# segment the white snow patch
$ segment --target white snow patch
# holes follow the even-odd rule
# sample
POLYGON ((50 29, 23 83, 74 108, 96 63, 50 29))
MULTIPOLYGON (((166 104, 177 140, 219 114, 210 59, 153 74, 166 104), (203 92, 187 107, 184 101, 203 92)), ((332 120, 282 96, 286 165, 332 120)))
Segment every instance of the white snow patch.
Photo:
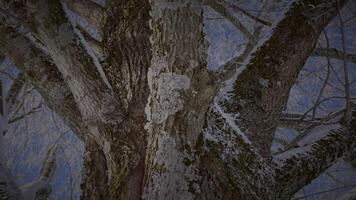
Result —
POLYGON ((193 159, 190 156, 180 151, 175 138, 168 135, 171 135, 164 131, 160 131, 160 137, 155 141, 157 141, 156 145, 157 149, 152 158, 154 158, 152 161, 153 167, 154 165, 153 171, 149 172, 151 178, 150 185, 147 187, 143 197, 143 199, 151 199, 155 198, 151 195, 157 195, 161 199, 193 199, 193 195, 189 191, 189 182, 195 180, 199 180, 200 176, 196 175, 193 167, 188 166, 184 164, 184 159, 193 159), (176 193, 179 191, 179 194, 176 193))
POLYGON ((273 157, 273 161, 279 166, 283 165, 284 161, 293 157, 299 154, 305 154, 311 149, 311 145, 307 145, 305 146, 304 146, 292 149, 285 152, 277 155, 273 157))
POLYGON ((319 140, 324 137, 328 135, 328 133, 329 135, 331 130, 335 130, 340 128, 342 127, 341 125, 337 123, 338 124, 322 125, 315 128, 305 137, 298 142, 298 145, 303 146, 307 145, 319 140))
POLYGON ((230 115, 232 114, 226 113, 225 113, 221 107, 220 107, 216 101, 214 102, 214 106, 216 109, 225 120, 226 122, 235 132, 236 133, 241 136, 244 141, 249 144, 252 144, 250 140, 248 138, 240 129, 236 124, 234 120, 234 117, 230 115))
POLYGON ((183 107, 184 102, 181 97, 180 90, 187 90, 190 86, 190 80, 188 76, 176 74, 171 72, 167 72, 161 73, 157 75, 158 71, 154 70, 156 67, 151 67, 148 73, 148 77, 150 89, 152 90, 153 85, 157 86, 156 94, 150 96, 150 97, 145 110, 149 121, 153 121, 159 124, 163 123, 169 116, 174 114, 184 108, 183 107), (156 102, 153 106, 154 112, 151 112, 150 104, 152 104, 152 98, 155 98, 156 102))

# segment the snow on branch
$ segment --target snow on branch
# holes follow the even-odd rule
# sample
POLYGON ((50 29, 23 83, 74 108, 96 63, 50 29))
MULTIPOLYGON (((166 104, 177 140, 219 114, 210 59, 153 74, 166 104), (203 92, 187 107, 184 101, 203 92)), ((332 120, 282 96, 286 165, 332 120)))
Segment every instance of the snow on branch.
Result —
POLYGON ((278 183, 277 192, 280 199, 288 199, 296 192, 322 173, 329 167, 336 162, 336 160, 353 150, 356 145, 356 110, 353 110, 353 118, 351 126, 342 126, 338 128, 335 126, 330 130, 320 129, 319 132, 322 137, 316 139, 315 142, 309 143, 305 143, 305 145, 295 149, 291 152, 286 152, 275 157, 276 162, 281 162, 279 166, 276 170, 276 179, 278 183))
MULTIPOLYGON (((238 119, 243 131, 265 156, 270 156, 269 153, 276 127, 280 116, 287 102, 290 89, 294 84, 306 60, 310 55, 313 50, 321 32, 324 28, 337 14, 337 9, 329 6, 325 10, 321 9, 310 9, 310 1, 306 0, 302 0, 294 3, 281 21, 277 25, 272 33, 270 38, 255 52, 250 61, 239 75, 233 85, 233 91, 229 92, 232 99, 228 100, 225 107, 229 108, 228 112, 239 114, 238 119), (318 15, 319 18, 311 19, 310 16, 318 15), (310 37, 303 37, 306 35, 310 35, 310 37)), ((325 1, 320 0, 314 2, 312 6, 318 7, 324 5, 325 1)), ((335 6, 339 4, 341 6, 347 2, 334 0, 330 3, 335 6)))

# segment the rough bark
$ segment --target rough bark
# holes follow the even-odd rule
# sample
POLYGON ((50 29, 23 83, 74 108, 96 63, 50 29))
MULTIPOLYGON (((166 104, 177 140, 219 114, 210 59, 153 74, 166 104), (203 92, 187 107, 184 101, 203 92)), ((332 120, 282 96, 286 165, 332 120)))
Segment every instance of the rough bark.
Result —
MULTIPOLYGON (((29 39, 17 32, 13 29, 2 25, 0 29, 1 40, 0 41, 0 49, 12 60, 19 70, 23 72, 25 77, 30 81, 45 100, 46 104, 64 120, 64 121, 76 134, 85 144, 90 144, 85 146, 86 152, 91 152, 94 141, 91 137, 88 137, 88 131, 86 128, 72 94, 69 88, 62 77, 62 76, 48 55, 47 55, 31 43, 29 39)), ((92 191, 98 191, 98 196, 106 196, 108 195, 107 191, 101 189, 96 185, 96 181, 107 180, 107 173, 94 181, 87 177, 93 177, 98 169, 106 167, 106 162, 96 162, 95 169, 89 168, 85 168, 84 177, 86 181, 83 188, 83 194, 91 194, 92 191)), ((96 149, 94 154, 86 154, 84 163, 92 161, 102 161, 101 157, 104 155, 101 149, 96 149)), ((107 187, 108 183, 106 182, 103 186, 107 187)))
POLYGON ((109 193, 107 169, 106 160, 105 156, 101 150, 100 146, 93 140, 87 139, 85 142, 85 147, 83 173, 83 179, 81 186, 82 191, 81 198, 84 200, 109 199, 109 193))
MULTIPOLYGON (((145 145, 142 140, 143 126, 145 122, 142 118, 144 111, 145 101, 142 101, 142 98, 138 98, 134 95, 134 100, 129 99, 129 103, 134 106, 130 108, 130 112, 132 112, 137 115, 130 115, 131 120, 126 120, 125 123, 118 126, 105 125, 100 127, 99 134, 97 134, 96 130, 92 128, 86 119, 78 106, 81 102, 74 98, 73 94, 70 91, 72 90, 66 84, 70 85, 70 79, 69 81, 62 78, 63 74, 57 68, 58 65, 53 65, 49 55, 44 54, 37 49, 32 47, 30 49, 26 46, 30 46, 29 41, 25 41, 22 37, 22 41, 17 44, 25 46, 20 47, 24 50, 19 55, 16 48, 9 48, 9 51, 13 51, 15 56, 13 60, 24 58, 28 58, 15 63, 19 66, 23 66, 24 62, 27 60, 31 61, 30 57, 31 55, 35 58, 45 58, 43 59, 37 59, 42 62, 34 66, 25 66, 29 68, 25 70, 37 70, 44 73, 42 74, 38 74, 34 73, 35 77, 31 79, 32 83, 38 88, 45 99, 55 111, 63 114, 62 117, 69 119, 64 122, 68 122, 70 127, 75 130, 76 133, 80 134, 85 133, 89 135, 89 139, 93 139, 94 141, 99 142, 100 151, 103 151, 104 144, 101 141, 103 137, 109 140, 112 146, 111 150, 105 152, 106 159, 109 164, 108 171, 112 171, 107 175, 111 178, 111 189, 113 198, 116 199, 118 195, 122 195, 123 199, 131 198, 132 196, 127 197, 117 189, 130 182, 130 175, 133 179, 132 186, 141 181, 136 179, 142 179, 143 175, 143 168, 142 164, 144 160, 144 157, 137 156, 135 159, 127 155, 131 153, 137 155, 141 155, 145 145), (61 97, 62 92, 67 93, 68 98, 64 99, 61 97), (140 113, 133 112, 135 105, 137 110, 141 107, 140 113), (47 76, 51 79, 47 80, 45 74, 54 74, 57 76, 47 76), (131 143, 130 147, 127 147, 127 137, 131 143), (60 99, 54 103, 52 99, 60 99), (141 137, 141 142, 137 139, 141 137), (134 121, 135 120, 140 117, 141 119, 134 121), (45 66, 49 64, 51 67, 45 66), (110 133, 109 137, 106 133, 110 133), (52 96, 47 94, 54 94, 52 96)), ((51 9, 59 9, 58 12, 47 13, 45 12, 40 12, 39 15, 56 15, 49 19, 55 20, 59 16, 63 21, 65 29, 61 31, 57 32, 58 28, 62 27, 61 24, 52 23, 53 27, 52 32, 46 32, 38 34, 35 24, 33 27, 35 29, 35 33, 40 40, 44 41, 43 37, 49 40, 60 40, 58 41, 47 41, 54 46, 50 48, 46 46, 49 49, 53 51, 54 57, 59 56, 63 58, 69 54, 65 55, 56 54, 56 48, 58 52, 65 47, 66 38, 62 36, 68 34, 69 38, 76 37, 72 32, 70 25, 66 19, 63 10, 61 10, 61 5, 57 3, 56 5, 51 5, 51 9), (51 33, 53 37, 48 37, 51 33), (58 46, 63 45, 65 46, 58 47, 58 46)), ((139 80, 137 85, 133 85, 133 90, 135 86, 139 90, 142 84, 143 97, 145 86, 147 89, 147 81, 145 84, 145 78, 148 66, 147 61, 149 61, 150 55, 147 51, 147 47, 146 50, 142 50, 139 54, 144 55, 134 64, 141 63, 141 69, 138 68, 137 73, 138 78, 141 72, 141 80, 139 80)), ((86 64, 74 59, 81 59, 80 54, 78 57, 78 53, 82 53, 88 58, 84 51, 82 45, 73 49, 66 49, 72 53, 71 55, 74 60, 68 62, 77 62, 82 65, 76 67, 87 68, 86 64)), ((98 169, 89 169, 87 174, 86 180, 92 180, 86 183, 85 193, 88 193, 92 189, 96 187, 91 177, 98 177, 94 174, 90 174, 91 172, 95 173, 98 169)), ((124 31, 132 33, 130 29, 126 30, 120 30, 118 25, 112 32, 107 34, 113 34, 117 39, 117 32, 121 35, 125 34, 124 31)), ((128 195, 132 195, 136 196, 140 194, 141 186, 138 186, 136 191, 131 188, 131 190, 120 188, 124 191, 128 191, 128 195)), ((140 39, 146 42, 135 47, 138 50, 148 43, 148 35, 144 35, 147 39, 146 41, 141 35, 137 41, 133 40, 135 46, 140 39)), ((109 42, 120 43, 120 45, 127 43, 127 47, 132 48, 128 42, 124 40, 122 41, 112 41, 109 42)), ((121 65, 120 65, 114 63, 111 69, 120 70, 121 65)), ((98 74, 91 63, 92 68, 83 70, 92 70, 96 77, 98 79, 98 74)), ((95 157, 89 159, 100 160, 101 155, 91 154, 95 157)), ((148 18, 145 19, 145 15, 139 18, 140 20, 144 19, 148 25, 148 18)), ((137 67, 132 64, 132 60, 127 60, 126 62, 130 63, 130 67, 137 67)), ((124 88, 113 88, 118 93, 119 89, 125 89, 126 85, 122 85, 124 88)), ((42 27, 39 24, 39 33, 46 22, 43 22, 42 27)), ((129 74, 121 74, 121 76, 126 78, 129 74)), ((135 26, 136 31, 143 26, 135 26)), ((67 64, 67 68, 71 67, 73 63, 67 64)), ((119 81, 117 80, 113 80, 110 76, 109 81, 119 81)), ((72 44, 73 46, 77 45, 70 42, 66 45, 72 44)), ((102 191, 99 187, 96 191, 102 191)), ((109 51, 110 58, 118 55, 111 56, 109 51)), ((122 102, 126 99, 119 99, 122 102)), ((86 74, 87 76, 91 76, 92 74, 86 74)), ((95 165, 90 165, 93 167, 98 167, 95 165)), ((98 80, 102 86, 101 80, 98 80)), ((120 10, 116 10, 117 14, 120 10)), ((148 11, 146 11, 146 15, 148 15, 148 11)), ((111 20, 116 16, 112 16, 111 20)), ((86 109, 85 105, 82 109, 86 109)), ((91 198, 95 198, 94 194, 91 198)), ((134 38, 135 34, 131 36, 134 38)), ((72 76, 76 75, 74 72, 72 76)), ((118 85, 121 84, 113 82, 118 85)), ((101 178, 105 179, 105 177, 99 177, 101 178)), ((101 194, 100 195, 105 196, 105 194, 101 194)), ((41 6, 45 6, 42 3, 41 6)), ((121 57, 115 59, 121 59, 121 57)), ((70 71, 72 69, 66 69, 70 71)), ((81 138, 85 141, 87 140, 85 139, 81 138)), ((102 166, 97 168, 103 168, 102 166)))
POLYGON ((224 106, 228 111, 240 115, 236 118, 242 131, 246 133, 253 143, 257 146, 260 153, 265 157, 269 157, 273 137, 279 117, 288 99, 289 92, 306 60, 312 52, 319 37, 320 33, 323 29, 337 13, 339 7, 340 7, 348 1, 318 1, 302 0, 294 3, 281 22, 279 22, 272 35, 254 54, 250 62, 237 78, 231 95, 231 100, 226 101, 224 106))
POLYGON ((207 70, 205 59, 204 37, 202 28, 202 1, 186 1, 178 0, 174 1, 160 0, 158 1, 150 1, 152 8, 151 14, 152 18, 151 24, 152 32, 151 42, 152 46, 152 56, 151 66, 148 73, 148 79, 150 90, 150 94, 146 110, 149 122, 145 127, 148 131, 148 135, 144 193, 142 198, 149 199, 188 199, 201 198, 202 194, 200 189, 201 176, 198 171, 199 159, 196 155, 196 148, 198 137, 202 132, 205 119, 205 114, 215 92, 216 85, 213 77, 207 70))
POLYGON ((286 103, 290 89, 297 77, 306 60, 312 51, 319 36, 320 32, 337 13, 337 1, 298 1, 293 4, 282 20, 277 26, 271 36, 255 53, 245 69, 241 68, 237 70, 237 74, 226 82, 210 110, 208 121, 209 126, 203 137, 206 151, 204 168, 207 174, 209 190, 214 191, 216 198, 241 199, 275 199, 274 187, 279 183, 274 181, 274 166, 270 162, 270 149, 277 122, 286 103), (229 89, 232 81, 234 87, 229 89), (316 8, 310 10, 311 5, 316 8), (315 13, 324 13, 319 16, 315 13))
POLYGON ((66 82, 73 94, 75 100, 84 119, 89 123, 95 124, 95 123, 116 124, 122 122, 123 113, 119 110, 120 106, 116 100, 112 97, 110 89, 106 84, 100 74, 95 63, 94 58, 89 55, 86 48, 82 43, 76 33, 74 28, 68 20, 60 2, 58 0, 52 1, 42 0, 32 5, 36 8, 36 12, 32 15, 32 23, 31 30, 37 35, 45 45, 54 63, 63 76, 66 82), (117 111, 115 114, 113 111, 117 111))
POLYGON ((356 146, 356 108, 353 108, 352 115, 352 120, 350 125, 339 126, 342 128, 335 128, 331 130, 323 137, 308 146, 298 147, 305 150, 283 161, 282 165, 276 169, 276 183, 278 183, 278 187, 275 187, 277 199, 289 199, 298 191, 313 180, 344 155, 351 153, 356 146))
MULTIPOLYGON (((82 118, 75 102, 72 94, 59 71, 57 69, 51 60, 49 56, 44 53, 30 42, 25 36, 11 28, 1 25, 0 30, 1 39, 0 42, 0 47, 4 54, 9 57, 16 66, 20 69, 36 88, 40 93, 47 103, 48 106, 60 115, 65 122, 78 134, 83 133, 83 126, 82 121, 77 120, 82 118)), ((84 135, 77 135, 82 138, 84 135)))
MULTIPOLYGON (((104 71, 116 97, 122 106, 122 108, 127 114, 119 131, 130 137, 126 139, 132 140, 135 144, 135 150, 138 154, 137 162, 134 162, 127 166, 127 175, 115 175, 112 180, 111 191, 112 199, 140 199, 142 194, 146 143, 146 138, 147 134, 144 126, 146 123, 146 117, 145 108, 149 91, 147 79, 147 74, 151 59, 151 46, 149 41, 150 33, 149 24, 150 14, 149 16, 150 6, 147 0, 129 0, 127 1, 110 1, 105 12, 104 23, 105 28, 104 33, 104 52, 106 59, 102 64, 104 71)), ((124 150, 117 149, 117 154, 124 150)))
POLYGON ((285 17, 277 26, 268 40, 256 51, 247 67, 238 69, 233 77, 224 83, 216 98, 218 84, 212 74, 207 71, 203 30, 202 1, 174 0, 146 0, 110 1, 104 14, 105 29, 103 41, 105 61, 98 64, 88 52, 77 31, 68 20, 59 1, 40 0, 36 1, 18 1, 7 7, 17 15, 46 47, 48 55, 31 45, 29 41, 5 27, 0 29, 0 35, 6 35, 5 39, 0 39, 0 46, 5 46, 5 52, 26 74, 52 108, 81 136, 86 145, 85 165, 87 172, 84 177, 85 182, 83 199, 279 199, 290 198, 292 194, 319 174, 355 144, 344 139, 355 135, 341 131, 336 131, 317 141, 312 149, 305 154, 296 156, 277 169, 271 161, 270 148, 274 132, 287 99, 289 91, 304 63, 313 49, 321 31, 346 1, 302 0, 294 3, 285 17), (36 10, 31 13, 22 6, 29 5, 36 10), (318 161, 318 165, 310 167, 308 161, 318 161), (285 191, 287 179, 293 186, 285 191), (99 72, 102 65, 105 77, 99 72), (333 152, 325 147, 330 146, 333 152))
POLYGON ((140 135, 142 127, 136 126, 132 126, 133 121, 130 117, 121 100, 114 94, 109 86, 105 83, 103 75, 98 72, 97 66, 81 42, 72 26, 67 19, 59 1, 41 1, 36 4, 38 10, 34 16, 34 20, 33 29, 45 43, 47 49, 58 69, 63 75, 73 94, 76 103, 88 129, 90 134, 99 145, 106 157, 108 173, 110 185, 110 198, 116 199, 120 195, 124 200, 126 195, 131 199, 130 195, 138 195, 140 192, 136 190, 120 190, 132 181, 136 182, 137 177, 140 172, 136 173, 136 168, 143 159, 140 153, 140 149, 144 145, 137 139, 135 134, 140 135))
POLYGON ((88 23, 92 25, 98 29, 100 29, 101 21, 104 13, 104 9, 102 7, 95 3, 89 0, 66 0, 64 1, 70 10, 71 10, 88 21, 88 23))

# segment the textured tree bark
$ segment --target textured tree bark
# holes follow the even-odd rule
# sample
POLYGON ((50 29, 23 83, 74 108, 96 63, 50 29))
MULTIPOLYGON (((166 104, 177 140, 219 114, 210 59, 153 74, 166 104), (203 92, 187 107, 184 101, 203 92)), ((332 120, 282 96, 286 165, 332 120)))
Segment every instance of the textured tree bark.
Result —
MULTIPOLYGON (((278 185, 275 189, 277 199, 289 199, 302 188, 313 180, 345 154, 349 153, 350 149, 354 148, 356 144, 356 132, 341 128, 331 130, 327 135, 320 140, 313 143, 305 147, 300 147, 308 150, 296 156, 289 158, 284 161, 282 166, 277 168, 276 173, 276 182, 278 185)), ((356 120, 355 119, 353 123, 354 128, 356 124, 356 120)))
POLYGON ((0 40, 0 48, 2 52, 12 60, 19 70, 23 72, 25 77, 30 81, 45 100, 48 106, 62 118, 66 124, 85 143, 86 152, 84 158, 84 163, 96 163, 90 167, 84 168, 84 180, 82 190, 84 199, 90 199, 89 197, 93 197, 92 199, 99 199, 96 197, 108 197, 108 190, 101 187, 108 187, 107 177, 106 171, 100 171, 106 168, 106 162, 102 162, 104 154, 92 138, 88 134, 89 130, 87 130, 81 116, 72 94, 57 68, 52 62, 49 56, 44 53, 30 42, 25 36, 18 33, 14 30, 3 25, 0 28, 0 33, 2 40, 0 40), (105 174, 97 175, 98 171, 105 174), (95 181, 89 177, 96 177, 95 181), (100 181, 100 185, 96 184, 100 181))
POLYGON ((30 42, 30 40, 13 29, 0 24, 0 33, 1 37, 0 42, 0 48, 12 61, 25 75, 37 89, 45 100, 48 106, 58 114, 74 131, 78 133, 80 138, 84 138, 81 133, 84 133, 83 128, 83 121, 81 121, 81 116, 73 97, 72 93, 58 70, 51 60, 51 58, 30 42))
MULTIPOLYGON (((271 161, 270 148, 274 132, 290 89, 305 61, 312 52, 320 32, 346 1, 301 0, 294 3, 284 19, 276 27, 271 37, 256 51, 247 67, 239 69, 231 79, 219 85, 215 77, 207 70, 203 29, 202 0, 142 0, 110 1, 103 15, 105 26, 103 41, 105 61, 101 63, 105 76, 99 73, 98 67, 69 21, 59 1, 40 0, 36 1, 20 1, 15 4, 32 2, 36 12, 30 14, 16 10, 17 16, 27 23, 33 33, 45 45, 48 55, 32 45, 29 40, 6 27, 0 27, 0 35, 5 35, 0 40, 0 47, 26 75, 40 92, 48 103, 81 138, 86 145, 83 199, 283 199, 287 199, 341 156, 356 145, 347 139, 354 139, 354 132, 335 130, 316 142, 311 150, 286 161, 278 167, 271 161), (319 163, 312 166, 307 163, 314 161, 319 163), (285 189, 287 184, 292 185, 289 189, 285 189)), ((17 8, 13 5, 6 8, 17 8)))
POLYGON ((146 110, 147 116, 149 121, 145 127, 148 131, 145 179, 145 187, 143 198, 148 199, 200 199, 202 195, 200 188, 201 176, 198 169, 199 159, 196 154, 198 137, 202 132, 206 113, 216 89, 214 78, 207 70, 205 58, 204 36, 202 31, 202 1, 186 1, 178 0, 172 1, 160 0, 158 1, 150 1, 152 8, 151 14, 152 18, 151 24, 152 32, 152 56, 151 66, 148 73, 148 79, 150 90, 150 94, 146 110))
MULTIPOLYGON (((129 0, 125 1, 110 1, 104 17, 104 37, 103 42, 105 47, 104 52, 106 59, 102 64, 104 71, 116 97, 122 106, 122 110, 126 113, 125 120, 116 134, 123 134, 129 136, 123 140, 131 140, 134 144, 134 150, 137 154, 137 160, 127 165, 125 171, 115 174, 111 183, 111 199, 141 199, 143 183, 145 159, 146 139, 147 134, 144 128, 146 121, 146 117, 145 108, 149 91, 147 79, 147 72, 150 65, 151 57, 151 46, 149 40, 150 33, 149 24, 150 14, 149 16, 150 6, 147 0, 129 0)), ((118 154, 126 149, 120 149, 121 143, 117 142, 117 149, 115 153, 118 154)), ((133 158, 127 157, 126 159, 118 162, 128 162, 133 158)))
POLYGON ((89 0, 66 0, 63 2, 65 2, 69 9, 76 13, 88 21, 88 23, 99 29, 104 12, 103 8, 97 4, 89 0))
MULTIPOLYGON (((275 176, 275 167, 270 161, 270 149, 277 122, 286 103, 289 91, 304 63, 312 51, 321 31, 336 14, 338 9, 346 2, 332 1, 298 1, 293 4, 282 20, 277 26, 271 36, 254 54, 245 69, 238 69, 238 74, 226 82, 226 86, 222 88, 209 112, 208 125, 203 137, 206 151, 203 165, 205 169, 207 180, 207 185, 210 191, 216 191, 211 195, 216 194, 219 199, 272 199, 276 198, 275 188, 278 187, 278 181, 274 182, 275 176), (229 88, 233 82, 233 87, 229 88)), ((343 154, 337 154, 337 156, 328 155, 330 159, 322 163, 328 165, 343 154)), ((300 181, 307 185, 309 178, 304 178, 305 174, 298 174, 300 181)), ((286 169, 281 173, 289 173, 286 169)), ((291 178, 289 184, 294 184, 291 178)))
POLYGON ((106 160, 105 156, 100 147, 95 141, 91 140, 86 140, 85 143, 84 166, 83 179, 81 187, 82 189, 81 199, 86 200, 109 199, 109 192, 107 170, 106 160))
MULTIPOLYGON (((133 59, 124 60, 124 65, 118 65, 113 63, 104 70, 120 70, 125 67, 135 69, 137 74, 121 74, 126 78, 134 79, 136 75, 138 83, 135 85, 120 87, 122 85, 111 78, 108 80, 114 84, 113 91, 107 86, 102 77, 97 71, 97 67, 87 53, 85 47, 81 45, 79 38, 66 18, 61 6, 58 1, 42 1, 36 4, 38 11, 34 16, 34 20, 33 29, 45 43, 49 53, 56 64, 58 69, 63 75, 72 92, 89 133, 99 145, 106 157, 108 173, 110 184, 110 198, 115 199, 119 198, 126 199, 135 199, 141 192, 140 182, 142 182, 143 172, 142 163, 144 159, 143 153, 145 145, 143 138, 143 127, 144 119, 142 118, 144 111, 143 106, 145 102, 135 96, 132 101, 132 91, 139 92, 141 87, 145 89, 145 72, 147 71, 148 63, 145 58, 147 52, 148 51, 144 49, 140 51, 141 46, 133 46, 122 38, 118 38, 119 41, 108 39, 111 44, 121 43, 123 49, 121 53, 125 51, 125 46, 139 50, 138 53, 144 55, 140 57, 132 57, 133 59), (126 189, 130 185, 138 185, 136 191, 132 188, 126 189), (141 64, 141 66, 132 65, 134 58, 138 61, 136 64, 141 64), (126 92, 131 94, 131 96, 124 96, 119 93, 126 92), (140 109, 140 113, 134 113, 135 107, 140 109), (127 102, 134 105, 128 108, 127 102), (131 64, 126 67, 126 63, 131 64)), ((139 36, 133 35, 131 38, 136 42, 144 39, 139 36)), ((127 33, 119 29, 114 33, 108 34, 127 33)), ((108 56, 112 56, 110 51, 108 56)), ((114 58, 110 57, 109 60, 114 58)))
POLYGON ((276 124, 287 101, 289 92, 306 60, 312 52, 319 37, 320 33, 323 29, 337 13, 338 9, 344 5, 347 1, 310 1, 307 0, 295 2, 282 20, 275 29, 272 35, 256 52, 252 57, 251 61, 237 78, 234 84, 234 88, 231 95, 232 101, 226 101, 224 106, 230 113, 234 113, 240 116, 236 118, 242 131, 246 133, 253 143, 257 146, 260 153, 265 157, 269 157, 274 133, 276 129, 276 124))

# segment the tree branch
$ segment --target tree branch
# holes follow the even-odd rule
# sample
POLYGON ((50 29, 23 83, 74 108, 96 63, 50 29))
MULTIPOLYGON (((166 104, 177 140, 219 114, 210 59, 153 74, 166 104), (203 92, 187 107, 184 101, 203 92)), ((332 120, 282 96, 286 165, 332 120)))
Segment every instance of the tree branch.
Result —
POLYGON ((32 31, 38 33, 38 35, 46 45, 48 51, 53 61, 61 73, 65 77, 65 81, 73 94, 75 100, 82 115, 86 120, 94 125, 94 123, 114 124, 118 124, 122 121, 125 114, 118 102, 113 95, 104 75, 100 73, 101 66, 92 56, 87 48, 77 34, 71 23, 68 20, 59 0, 50 1, 48 0, 42 0, 31 6, 36 7, 36 11, 31 20, 33 23, 32 31))
POLYGON ((282 165, 276 169, 277 197, 281 199, 288 199, 294 195, 299 190, 315 178, 334 163, 335 163, 337 159, 354 149, 356 145, 356 108, 352 112, 353 117, 352 124, 348 127, 344 127, 337 129, 334 128, 326 133, 320 133, 326 135, 307 146, 301 147, 295 150, 298 153, 291 157, 287 158, 283 158, 283 154, 277 157, 283 159, 282 165))
POLYGON ((70 10, 87 20, 89 23, 98 29, 100 29, 102 18, 104 13, 104 9, 102 7, 95 3, 89 0, 64 0, 64 1, 70 10))
POLYGON ((47 105, 61 116, 64 120, 75 132, 79 134, 78 136, 82 138, 83 128, 82 121, 78 121, 81 117, 72 95, 68 87, 60 73, 52 62, 49 56, 45 54, 39 49, 34 46, 24 35, 18 34, 16 30, 0 24, 0 33, 1 37, 0 42, 0 50, 3 50, 4 54, 8 56, 12 60, 19 70, 23 72, 26 78, 28 78, 46 101, 47 105))
POLYGON ((272 26, 272 23, 255 16, 251 14, 245 10, 236 5, 233 4, 228 2, 224 1, 225 4, 230 6, 234 11, 243 13, 243 14, 256 21, 266 26, 272 26))
POLYGON ((10 88, 8 91, 7 98, 6 96, 6 101, 8 109, 9 110, 16 104, 17 98, 21 90, 25 83, 25 75, 22 73, 20 73, 15 79, 10 88))
MULTIPOLYGON (((30 40, 23 35, 18 33, 13 29, 0 24, 0 50, 4 51, 5 55, 11 59, 19 70, 23 72, 26 79, 30 80, 52 110, 56 112, 79 138, 86 143, 96 144, 92 138, 88 136, 89 131, 85 125, 85 122, 82 117, 71 92, 64 80, 61 74, 51 60, 49 56, 45 54, 31 43, 30 40)), ((107 185, 107 177, 102 174, 99 176, 93 175, 95 167, 102 168, 106 168, 106 162, 103 162, 104 152, 100 149, 96 149, 96 155, 102 159, 98 159, 89 155, 85 157, 85 162, 91 161, 95 162, 94 169, 89 170, 84 173, 84 180, 90 180, 90 182, 83 182, 83 192, 96 191, 96 194, 105 197, 108 195, 108 191, 100 189, 102 186, 95 185, 95 181, 91 180, 88 177, 96 176, 96 181, 104 181, 103 185, 107 185)), ((86 151, 90 151, 89 147, 86 145, 86 151)))
POLYGON ((21 192, 19 188, 15 183, 12 177, 6 164, 6 161, 3 149, 3 135, 2 133, 7 130, 5 130, 6 124, 6 119, 2 116, 4 115, 0 115, 0 197, 1 199, 16 200, 20 199, 23 197, 21 192))
POLYGON ((340 198, 337 200, 352 200, 356 199, 356 185, 350 187, 355 187, 350 191, 349 191, 340 198))
POLYGON ((241 31, 241 32, 250 42, 255 43, 256 41, 256 39, 247 29, 233 14, 228 8, 230 7, 223 1, 219 0, 205 0, 205 4, 212 8, 213 9, 222 16, 232 23, 237 29, 241 31))
POLYGON ((312 56, 325 56, 329 55, 329 57, 335 59, 342 60, 346 59, 346 61, 354 63, 356 63, 356 54, 354 54, 342 51, 335 48, 316 48, 311 55, 312 56))
POLYGON ((50 194, 52 190, 50 184, 53 178, 56 167, 56 162, 55 157, 56 147, 53 147, 48 150, 44 159, 41 166, 40 175, 36 180, 30 183, 25 185, 20 188, 24 197, 26 197, 26 199, 47 199, 50 194))
MULTIPOLYGON (((278 24, 271 36, 255 53, 250 62, 242 72, 237 77, 233 85, 233 91, 230 92, 232 98, 227 101, 226 112, 235 113, 239 115, 236 119, 239 123, 242 129, 257 146, 260 152, 265 156, 270 156, 270 148, 279 117, 288 99, 289 92, 305 62, 313 50, 321 32, 324 28, 337 13, 337 5, 339 1, 336 0, 329 2, 323 0, 313 1, 313 8, 310 8, 311 3, 307 0, 302 0, 294 3, 284 19, 278 24)), ((340 1, 342 6, 347 1, 340 1)))

